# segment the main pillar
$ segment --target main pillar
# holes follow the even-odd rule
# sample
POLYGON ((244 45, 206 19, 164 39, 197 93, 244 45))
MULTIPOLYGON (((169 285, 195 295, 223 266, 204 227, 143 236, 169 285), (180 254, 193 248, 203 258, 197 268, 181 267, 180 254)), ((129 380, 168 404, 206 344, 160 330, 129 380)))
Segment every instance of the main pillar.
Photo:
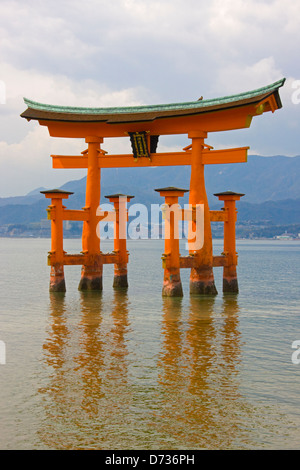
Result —
MULTIPOLYGON (((204 225, 203 244, 202 248, 188 251, 195 256, 195 266, 191 269, 190 280, 190 294, 199 294, 216 295, 217 291, 214 280, 213 269, 213 258, 212 237, 210 215, 208 201, 205 186, 203 157, 202 155, 204 144, 204 140, 207 136, 207 133, 203 131, 191 131, 187 136, 192 139, 191 170, 190 189, 189 202, 190 206, 194 207, 198 204, 203 204, 204 208, 204 225)), ((193 232, 196 233, 195 223, 193 221, 193 232)))
POLYGON ((131 196, 120 194, 115 194, 106 196, 114 205, 115 212, 114 235, 114 251, 118 256, 118 263, 114 263, 114 275, 113 288, 128 288, 127 267, 128 262, 127 241, 127 220, 128 216, 127 209, 127 203, 135 196, 131 196))
POLYGON ((166 212, 165 213, 165 252, 163 258, 164 272, 164 276, 162 294, 163 296, 176 297, 182 297, 183 293, 180 275, 180 264, 179 241, 179 237, 178 224, 179 220, 182 220, 182 215, 178 205, 178 197, 182 197, 187 190, 171 187, 166 188, 156 189, 155 191, 159 192, 161 196, 165 197, 166 212))
POLYGON ((232 192, 233 191, 228 191, 214 194, 222 201, 224 201, 224 211, 228 214, 224 222, 224 255, 226 255, 227 261, 227 265, 223 269, 223 293, 238 293, 238 288, 237 271, 236 267, 238 263, 237 261, 236 242, 236 231, 235 227, 237 218, 236 201, 240 199, 244 194, 232 192))
POLYGON ((49 288, 50 292, 65 292, 66 290, 64 272, 64 261, 63 238, 63 211, 65 208, 62 203, 62 199, 67 199, 72 192, 62 191, 64 190, 53 189, 55 190, 46 190, 41 192, 47 198, 51 198, 51 204, 48 208, 49 214, 49 218, 51 218, 51 250, 49 254, 51 255, 51 261, 50 284, 49 288))
POLYGON ((100 250, 100 240, 97 234, 97 209, 100 203, 100 169, 98 165, 98 157, 100 150, 100 145, 103 141, 102 137, 92 136, 85 139, 88 144, 88 149, 87 153, 88 159, 88 165, 86 187, 86 198, 84 210, 88 211, 88 220, 83 222, 82 243, 82 247, 83 253, 87 255, 88 263, 82 266, 81 277, 78 290, 102 290, 102 281, 103 265, 101 261, 100 250))

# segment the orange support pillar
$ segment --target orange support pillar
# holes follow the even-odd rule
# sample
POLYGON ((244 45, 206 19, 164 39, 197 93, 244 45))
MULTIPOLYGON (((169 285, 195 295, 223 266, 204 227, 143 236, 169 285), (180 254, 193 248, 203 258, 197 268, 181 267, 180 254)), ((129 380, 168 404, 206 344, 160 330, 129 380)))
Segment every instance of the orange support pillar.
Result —
POLYGON ((122 194, 114 194, 112 195, 105 196, 109 201, 113 203, 116 215, 114 227, 114 251, 118 256, 118 262, 114 266, 114 275, 113 288, 128 288, 127 269, 128 260, 127 245, 127 220, 128 216, 126 204, 135 196, 130 196, 122 194))
POLYGON ((227 259, 227 263, 223 270, 223 293, 238 293, 238 287, 237 272, 236 268, 237 264, 236 239, 235 227, 237 218, 236 201, 240 199, 244 194, 228 191, 214 194, 221 200, 224 201, 224 210, 228 213, 224 225, 224 254, 227 259))
POLYGON ((79 285, 79 290, 102 290, 102 277, 103 267, 100 254, 100 240, 97 234, 97 209, 100 203, 100 170, 98 166, 98 156, 100 149, 100 145, 103 141, 101 137, 93 136, 85 139, 88 144, 87 157, 88 155, 88 163, 86 189, 86 200, 84 210, 88 211, 88 220, 83 222, 82 243, 83 253, 88 255, 88 263, 82 266, 81 277, 79 285))
POLYGON ((154 190, 160 193, 160 196, 165 197, 166 210, 165 223, 165 252, 163 257, 164 276, 162 294, 163 296, 182 297, 183 295, 180 273, 179 233, 178 228, 178 223, 182 218, 181 212, 178 206, 178 197, 182 197, 188 190, 171 187, 154 190))
MULTIPOLYGON (((195 255, 195 266, 191 269, 190 282, 190 294, 201 294, 216 295, 217 291, 214 280, 213 269, 213 258, 212 237, 209 207, 205 186, 204 171, 203 154, 204 140, 207 135, 204 131, 189 132, 188 137, 192 139, 191 169, 190 190, 189 202, 190 206, 194 207, 198 204, 204 204, 204 242, 202 248, 195 251, 190 249, 190 254, 195 255)), ((193 230, 195 233, 195 226, 193 230)))
POLYGON ((63 260, 64 262, 63 237, 63 213, 64 207, 62 203, 62 199, 67 199, 72 192, 69 192, 55 189, 53 190, 40 191, 47 198, 51 198, 51 204, 48 209, 49 213, 49 217, 51 220, 51 249, 50 253, 52 256, 50 278, 50 286, 49 288, 50 292, 65 292, 66 290, 64 274, 64 267, 63 260))

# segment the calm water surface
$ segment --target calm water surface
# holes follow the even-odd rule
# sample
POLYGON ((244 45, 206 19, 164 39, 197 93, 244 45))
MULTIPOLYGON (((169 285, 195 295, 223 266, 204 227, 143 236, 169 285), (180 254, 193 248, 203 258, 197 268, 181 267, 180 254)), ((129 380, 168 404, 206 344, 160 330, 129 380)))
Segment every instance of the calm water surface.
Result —
MULTIPOLYGON (((81 267, 65 267, 67 290, 65 295, 48 293, 49 269, 46 258, 51 242, 46 239, 0 239, 1 271, 0 285, 1 301, 0 340, 6 344, 6 365, 0 365, 0 449, 9 449, 300 449, 300 366, 292 362, 292 342, 300 339, 300 241, 238 241, 240 293, 236 296, 222 294, 222 268, 215 268, 215 277, 219 295, 215 298, 189 297, 188 270, 182 270, 184 299, 163 299, 161 295, 162 280, 161 255, 163 251, 163 241, 130 241, 129 288, 127 292, 115 292, 112 287, 113 266, 104 266, 104 290, 102 294, 82 294, 77 290, 81 267)), ((80 240, 65 240, 65 247, 69 253, 81 251, 80 240)), ((215 241, 215 254, 222 252, 222 241, 215 241)), ((101 243, 103 252, 113 248, 109 241, 101 243)))

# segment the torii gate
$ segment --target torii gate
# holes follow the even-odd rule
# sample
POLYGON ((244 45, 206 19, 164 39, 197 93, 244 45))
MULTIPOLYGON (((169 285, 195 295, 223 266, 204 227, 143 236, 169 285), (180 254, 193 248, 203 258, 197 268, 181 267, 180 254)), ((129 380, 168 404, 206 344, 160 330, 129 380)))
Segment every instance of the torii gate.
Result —
MULTIPOLYGON (((116 194, 107 196, 114 204, 115 212, 109 216, 115 223, 114 252, 105 254, 100 251, 100 240, 97 234, 97 225, 103 217, 97 212, 100 202, 100 180, 101 168, 107 168, 191 165, 191 174, 189 192, 189 202, 193 213, 200 204, 204 209, 204 227, 203 246, 199 249, 189 251, 189 256, 181 257, 179 253, 179 240, 174 238, 174 218, 169 218, 170 239, 165 240, 165 252, 163 256, 164 280, 163 295, 182 296, 180 268, 191 268, 190 293, 216 295, 213 271, 214 266, 223 266, 223 292, 238 292, 236 268, 237 264, 237 254, 235 250, 235 232, 236 212, 235 203, 243 194, 228 192, 216 194, 225 203, 222 211, 210 211, 205 188, 204 165, 246 162, 248 147, 218 150, 204 143, 209 133, 250 127, 253 117, 282 107, 279 91, 286 79, 282 79, 270 85, 241 94, 206 100, 201 99, 193 102, 119 108, 82 108, 42 104, 24 98, 27 108, 20 116, 29 120, 37 120, 40 125, 48 127, 50 137, 83 138, 89 147, 80 154, 68 156, 52 155, 53 168, 87 168, 86 198, 85 207, 81 210, 66 210, 61 201, 72 193, 56 190, 43 191, 51 201, 48 211, 52 224, 52 244, 47 261, 51 266, 50 291, 65 291, 64 265, 83 265, 79 290, 102 290, 102 276, 103 264, 110 263, 115 265, 114 287, 126 287, 128 255, 126 248, 126 240, 119 236, 122 210, 133 196, 116 194), (63 220, 83 220, 82 245, 82 254, 68 255, 63 249, 63 220), (180 152, 158 153, 157 146, 160 135, 186 134, 192 142, 180 152), (105 138, 130 137, 133 153, 128 155, 109 155, 100 147, 105 138), (224 250, 221 256, 213 256, 211 226, 212 221, 224 221, 224 250)), ((157 188, 167 205, 177 203, 186 190, 181 188, 157 188)))

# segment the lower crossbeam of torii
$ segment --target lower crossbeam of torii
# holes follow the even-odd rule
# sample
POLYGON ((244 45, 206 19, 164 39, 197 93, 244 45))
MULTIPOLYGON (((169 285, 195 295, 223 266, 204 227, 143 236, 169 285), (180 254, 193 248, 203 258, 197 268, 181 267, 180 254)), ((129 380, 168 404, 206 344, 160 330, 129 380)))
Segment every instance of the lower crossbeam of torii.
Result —
POLYGON ((189 165, 192 170, 188 189, 172 187, 154 188, 165 199, 164 203, 167 208, 178 207, 178 198, 189 192, 189 211, 182 211, 177 215, 171 210, 165 220, 165 248, 162 257, 164 276, 162 293, 166 296, 183 296, 180 269, 190 268, 190 293, 198 295, 217 295, 214 278, 213 267, 223 267, 223 292, 238 293, 235 225, 237 216, 236 203, 244 194, 228 191, 215 194, 224 204, 222 210, 210 211, 206 192, 204 170, 207 164, 232 164, 246 162, 249 147, 215 150, 204 141, 211 133, 251 127, 252 118, 282 108, 278 89, 284 85, 285 78, 269 85, 249 92, 213 99, 171 104, 116 108, 88 108, 68 107, 38 103, 24 98, 27 108, 20 116, 29 120, 34 120, 47 127, 51 137, 84 139, 88 147, 78 155, 52 155, 53 168, 83 168, 87 170, 85 206, 80 210, 68 210, 61 201, 68 198, 72 193, 55 189, 50 189, 42 192, 51 200, 48 210, 48 216, 51 221, 51 250, 48 256, 48 262, 51 267, 50 280, 50 292, 66 291, 64 265, 82 265, 79 290, 102 290, 103 264, 114 264, 114 288, 128 288, 127 267, 129 259, 125 237, 119 234, 126 232, 127 214, 127 204, 134 196, 116 193, 106 196, 115 207, 110 213, 99 213, 102 168, 134 168, 189 165), (82 240, 82 252, 78 254, 68 254, 63 249, 63 224, 65 220, 83 221, 82 240), (191 142, 180 152, 158 152, 160 135, 185 134, 191 142), (100 239, 97 228, 103 219, 114 222, 114 249, 112 253, 103 253, 100 248, 100 239), (106 138, 120 138, 127 135, 132 145, 132 154, 110 155, 101 147, 106 138), (176 235, 178 221, 187 220, 192 235, 188 240, 190 253, 186 256, 181 256, 179 250, 179 239, 176 235), (224 222, 224 250, 219 256, 213 256, 211 222, 224 222), (194 237, 200 229, 202 242, 200 246, 194 243, 194 237))

